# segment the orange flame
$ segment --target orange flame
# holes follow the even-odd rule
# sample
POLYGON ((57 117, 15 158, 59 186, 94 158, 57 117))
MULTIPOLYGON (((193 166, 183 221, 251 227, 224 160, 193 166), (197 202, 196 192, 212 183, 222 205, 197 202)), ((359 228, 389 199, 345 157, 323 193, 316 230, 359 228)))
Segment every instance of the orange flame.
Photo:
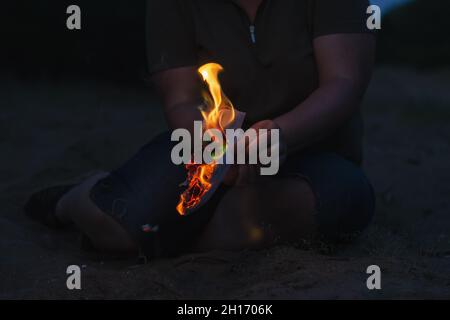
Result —
MULTIPOLYGON (((200 67, 198 71, 208 86, 209 92, 204 94, 205 107, 201 112, 203 119, 204 129, 210 136, 213 141, 215 138, 209 129, 218 129, 223 133, 228 126, 234 122, 235 116, 235 110, 230 100, 225 95, 222 90, 218 77, 219 73, 224 70, 221 65, 214 63, 209 63, 200 67)), ((186 165, 188 186, 181 196, 176 209, 180 215, 185 215, 188 210, 193 208, 199 204, 206 193, 211 189, 212 185, 211 179, 218 165, 214 160, 211 164, 198 164, 192 163, 186 165)), ((219 155, 214 155, 216 159, 221 157, 224 154, 219 155)), ((225 152, 226 146, 223 149, 225 152)))

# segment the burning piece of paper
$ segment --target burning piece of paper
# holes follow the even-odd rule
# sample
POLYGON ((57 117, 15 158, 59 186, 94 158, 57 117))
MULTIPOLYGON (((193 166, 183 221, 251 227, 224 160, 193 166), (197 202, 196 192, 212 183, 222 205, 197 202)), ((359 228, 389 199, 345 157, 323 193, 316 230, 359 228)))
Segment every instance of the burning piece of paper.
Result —
MULTIPOLYGON (((224 136, 225 129, 232 128, 236 129, 242 125, 244 118, 244 114, 235 110, 231 102, 222 91, 218 76, 223 69, 221 65, 214 63, 209 63, 200 67, 198 71, 208 86, 209 92, 204 94, 205 108, 201 112, 203 119, 203 127, 206 133, 210 135, 211 141, 220 138, 214 136, 214 132, 219 132, 224 136), (208 129, 218 129, 218 131, 210 130, 208 129)), ((186 185, 187 189, 181 194, 179 202, 176 209, 180 215, 185 215, 198 208, 209 199, 220 184, 224 177, 227 171, 227 165, 218 163, 225 163, 217 160, 224 158, 228 144, 224 140, 223 153, 214 155, 214 162, 201 164, 191 163, 186 165, 187 175, 186 185)))

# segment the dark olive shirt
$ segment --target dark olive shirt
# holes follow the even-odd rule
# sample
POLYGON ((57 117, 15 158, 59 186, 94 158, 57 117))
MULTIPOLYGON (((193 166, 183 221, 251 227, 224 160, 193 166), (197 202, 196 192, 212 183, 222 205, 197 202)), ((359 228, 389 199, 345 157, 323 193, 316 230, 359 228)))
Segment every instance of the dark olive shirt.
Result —
MULTIPOLYGON (((225 71, 221 76, 222 89, 238 109, 247 113, 246 122, 250 125, 261 120, 274 118, 294 108, 307 98, 318 86, 318 74, 313 49, 313 39, 323 35, 343 33, 364 33, 369 31, 366 27, 368 0, 264 0, 258 10, 255 21, 251 22, 243 9, 234 0, 148 0, 147 13, 147 31, 148 65, 150 73, 183 66, 198 66, 207 62, 216 62, 222 65, 225 71)), ((336 152, 358 163, 361 153, 361 119, 356 113, 350 122, 345 124, 334 134, 312 147, 336 152)))

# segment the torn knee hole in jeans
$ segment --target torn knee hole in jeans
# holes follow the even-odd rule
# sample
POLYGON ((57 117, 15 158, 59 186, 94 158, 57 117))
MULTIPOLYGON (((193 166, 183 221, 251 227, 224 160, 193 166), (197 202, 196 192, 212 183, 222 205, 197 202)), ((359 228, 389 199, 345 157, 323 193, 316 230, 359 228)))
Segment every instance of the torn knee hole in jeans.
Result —
POLYGON ((307 176, 297 173, 293 173, 288 176, 289 177, 290 177, 298 179, 303 181, 307 183, 314 197, 315 207, 314 213, 317 215, 321 207, 320 195, 319 195, 317 191, 314 187, 311 181, 307 176))
POLYGON ((126 215, 127 213, 127 209, 128 209, 126 200, 122 199, 115 199, 112 203, 112 207, 111 211, 112 215, 119 219, 123 219, 126 215))

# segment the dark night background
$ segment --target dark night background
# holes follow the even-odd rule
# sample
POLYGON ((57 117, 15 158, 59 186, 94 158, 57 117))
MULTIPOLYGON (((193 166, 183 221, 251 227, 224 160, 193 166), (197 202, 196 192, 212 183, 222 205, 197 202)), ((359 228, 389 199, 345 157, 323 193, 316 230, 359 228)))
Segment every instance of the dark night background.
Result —
MULTIPOLYGON (((132 82, 138 82, 146 79, 145 64, 145 0, 136 0, 132 2, 99 0, 57 1, 52 0, 30 1, 18 0, 1 6, 3 28, 0 31, 2 42, 2 53, 7 55, 1 60, 5 67, 26 77, 50 74, 56 77, 88 76, 132 82), (70 31, 65 28, 66 18, 65 10, 71 4, 78 4, 82 9, 82 31, 70 31)), ((390 12, 383 18, 383 30, 379 37, 379 63, 410 64, 423 68, 436 67, 449 64, 450 47, 446 31, 450 30, 450 22, 448 17, 450 6, 446 0, 435 0, 431 6, 429 1, 421 0, 409 3, 390 12)))
POLYGON ((6 59, 1 59, 6 67, 26 77, 41 76, 46 73, 55 77, 87 76, 131 82, 137 82, 145 79, 145 0, 139 0, 130 2, 120 1, 54 1, 50 0, 38 1, 26 1, 20 0, 2 6, 3 22, 5 26, 0 32, 5 45, 2 50, 6 55, 6 59), (66 28, 66 8, 72 4, 76 4, 82 8, 82 30, 76 31, 71 31, 66 28))
POLYGON ((365 168, 374 185, 377 196, 377 214, 373 225, 361 241, 348 247, 310 249, 288 246, 252 252, 193 255, 141 265, 90 255, 80 250, 78 234, 54 233, 25 219, 21 207, 31 192, 54 184, 80 181, 90 170, 114 168, 165 127, 159 101, 149 86, 145 58, 145 1, 32 0, 2 1, 0 8, 0 199, 2 206, 0 213, 0 298, 268 298, 450 298, 450 169, 450 41, 450 2, 443 0, 423 0, 411 1, 388 12, 383 18, 382 30, 378 36, 377 66, 363 105, 366 128, 365 168), (83 291, 70 293, 65 286, 65 269, 70 263, 83 266, 83 291), (370 293, 365 286, 365 269, 372 264, 379 264, 383 271, 383 291, 370 293), (82 31, 66 30, 66 8, 73 3, 82 8, 82 31))

